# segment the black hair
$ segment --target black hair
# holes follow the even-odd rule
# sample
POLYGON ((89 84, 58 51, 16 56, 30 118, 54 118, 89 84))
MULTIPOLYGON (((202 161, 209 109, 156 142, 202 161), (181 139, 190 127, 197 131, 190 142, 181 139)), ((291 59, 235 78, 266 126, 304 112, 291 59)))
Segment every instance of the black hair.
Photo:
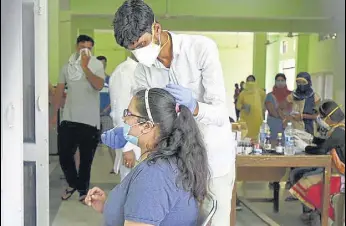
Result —
MULTIPOLYGON (((149 90, 148 99, 150 111, 155 125, 159 126, 160 136, 155 150, 149 155, 148 160, 149 164, 155 163, 157 160, 164 159, 177 165, 179 172, 176 183, 191 194, 197 201, 202 202, 207 196, 210 173, 206 148, 199 129, 193 115, 187 107, 183 105, 179 105, 179 111, 177 114, 176 102, 174 97, 168 92, 163 89, 154 88, 149 90)), ((141 90, 134 95, 137 100, 137 109, 141 116, 148 117, 145 102, 145 90, 141 90)))
POLYGON ((91 42, 92 44, 93 47, 95 43, 94 41, 90 36, 84 35, 79 35, 76 42, 77 44, 85 42, 91 42))
POLYGON ((234 123, 235 122, 233 118, 229 117, 229 119, 230 123, 234 123))
POLYGON ((101 61, 104 60, 106 62, 107 62, 107 58, 104 56, 97 56, 97 59, 101 61))
POLYGON ((256 79, 254 75, 249 75, 246 80, 246 81, 250 81, 248 80, 252 78, 255 82, 256 80, 256 79))
POLYGON ((286 82, 287 79, 284 73, 278 73, 275 77, 275 81, 279 78, 283 78, 286 82))
POLYGON ((117 43, 121 46, 128 49, 129 45, 130 45, 137 41, 143 34, 148 33, 152 34, 152 26, 155 20, 154 14, 151 8, 142 0, 127 0, 119 8, 115 14, 115 17, 113 21, 114 33, 115 38, 117 43))
POLYGON ((336 102, 332 100, 328 100, 321 104, 320 108, 319 106, 319 111, 322 117, 323 118, 327 117, 330 113, 336 109, 337 109, 330 117, 330 119, 334 122, 338 123, 343 121, 345 118, 345 114, 336 102))
POLYGON ((235 87, 239 87, 239 84, 237 83, 236 82, 235 87))

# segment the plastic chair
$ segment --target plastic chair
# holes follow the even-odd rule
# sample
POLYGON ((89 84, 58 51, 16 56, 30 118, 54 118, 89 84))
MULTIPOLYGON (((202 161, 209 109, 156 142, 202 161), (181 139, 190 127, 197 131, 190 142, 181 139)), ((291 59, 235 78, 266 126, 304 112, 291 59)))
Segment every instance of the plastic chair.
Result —
POLYGON ((208 208, 210 205, 210 209, 208 210, 203 209, 205 208, 201 208, 200 211, 198 218, 197 223, 198 226, 210 226, 211 224, 212 219, 216 211, 217 207, 217 201, 214 195, 210 193, 206 199, 205 202, 208 203, 208 208))

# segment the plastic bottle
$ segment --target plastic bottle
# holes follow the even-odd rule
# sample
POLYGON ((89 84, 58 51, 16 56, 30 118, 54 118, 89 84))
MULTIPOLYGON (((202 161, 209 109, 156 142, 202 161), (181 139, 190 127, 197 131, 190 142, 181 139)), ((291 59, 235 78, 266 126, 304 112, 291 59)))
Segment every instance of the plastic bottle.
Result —
POLYGON ((270 150, 272 149, 271 140, 271 134, 269 130, 267 130, 266 135, 265 143, 264 146, 264 150, 270 150))
POLYGON ((252 153, 253 152, 253 148, 251 143, 250 142, 246 144, 246 149, 245 153, 246 151, 246 155, 248 155, 252 153))
POLYGON ((292 124, 293 123, 289 122, 285 130, 285 145, 284 154, 287 155, 295 155, 294 138, 294 133, 293 129, 292 124))
POLYGON ((260 128, 259 141, 259 145, 260 143, 261 147, 264 147, 267 134, 267 131, 270 130, 268 125, 266 121, 264 120, 260 128))
POLYGON ((237 150, 237 154, 240 155, 244 154, 243 145, 243 144, 240 140, 238 143, 237 150))
POLYGON ((276 152, 280 154, 282 154, 284 152, 282 133, 278 133, 277 141, 276 152))

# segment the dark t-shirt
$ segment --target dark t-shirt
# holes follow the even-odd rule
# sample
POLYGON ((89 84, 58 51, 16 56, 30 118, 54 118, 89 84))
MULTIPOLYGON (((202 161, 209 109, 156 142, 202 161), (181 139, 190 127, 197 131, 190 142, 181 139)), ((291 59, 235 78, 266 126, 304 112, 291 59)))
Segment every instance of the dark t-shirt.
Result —
POLYGON ((344 164, 345 162, 345 130, 342 128, 336 128, 332 133, 328 139, 324 140, 325 139, 314 138, 314 139, 313 143, 317 145, 315 146, 310 146, 306 147, 306 153, 310 154, 314 154, 323 155, 327 154, 333 149, 335 149, 340 159, 344 164))
POLYGON ((182 188, 178 188, 176 184, 176 179, 178 171, 176 166, 164 160, 160 160, 150 165, 145 161, 136 166, 127 177, 123 180, 121 184, 114 188, 111 192, 105 205, 104 214, 105 226, 123 226, 125 220, 159 226, 175 226, 179 225, 190 226, 196 226, 198 214, 198 204, 189 192, 184 191, 182 188))

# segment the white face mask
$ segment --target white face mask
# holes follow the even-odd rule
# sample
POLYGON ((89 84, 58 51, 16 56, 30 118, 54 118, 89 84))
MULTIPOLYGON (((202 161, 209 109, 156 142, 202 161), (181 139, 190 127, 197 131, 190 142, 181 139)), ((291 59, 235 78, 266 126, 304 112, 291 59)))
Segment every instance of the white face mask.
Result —
POLYGON ((154 44, 153 42, 146 46, 139 49, 134 49, 136 50, 131 51, 139 62, 144 65, 148 67, 151 67, 155 62, 155 61, 159 55, 161 49, 160 45, 156 44, 154 44))

